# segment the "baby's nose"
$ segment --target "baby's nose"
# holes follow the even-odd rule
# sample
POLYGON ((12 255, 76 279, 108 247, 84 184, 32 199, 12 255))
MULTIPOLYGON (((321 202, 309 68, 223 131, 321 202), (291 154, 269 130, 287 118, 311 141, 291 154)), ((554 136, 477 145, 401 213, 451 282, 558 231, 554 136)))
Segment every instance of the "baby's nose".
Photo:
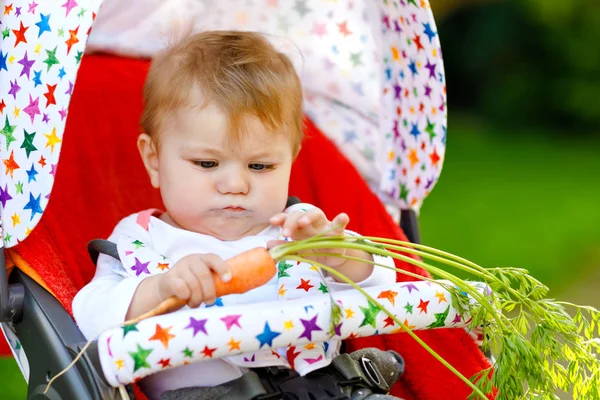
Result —
POLYGON ((247 180, 243 173, 235 172, 230 172, 221 177, 217 189, 222 194, 247 194, 249 189, 249 185, 247 180))

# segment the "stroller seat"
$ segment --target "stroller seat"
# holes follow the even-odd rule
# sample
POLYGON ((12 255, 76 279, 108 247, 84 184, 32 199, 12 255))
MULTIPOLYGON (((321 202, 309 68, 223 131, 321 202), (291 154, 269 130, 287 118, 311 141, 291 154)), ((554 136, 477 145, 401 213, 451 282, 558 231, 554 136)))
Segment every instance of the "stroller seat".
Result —
MULTIPOLYGON (((93 276, 94 268, 86 252, 86 244, 91 238, 106 237, 119 219, 133 212, 152 207, 161 208, 159 194, 150 186, 135 146, 142 104, 141 91, 149 61, 103 55, 83 56, 87 34, 101 0, 68 1, 63 5, 45 2, 24 12, 28 4, 22 0, 14 0, 0 18, 10 37, 2 41, 0 57, 0 81, 3 87, 11 87, 10 92, 0 103, 4 142, 0 148, 3 169, 1 190, 4 240, 9 249, 2 253, 9 269, 9 286, 0 278, 0 320, 21 365, 32 398, 109 398, 115 393, 104 386, 101 372, 88 356, 54 383, 48 394, 42 394, 46 382, 71 362, 84 339, 70 316, 73 296, 93 276), (76 86, 75 73, 80 65, 76 86), (22 209, 15 209, 23 200, 22 209)), ((311 121, 307 119, 305 143, 292 171, 290 193, 323 209, 329 215, 347 211, 351 218, 350 229, 366 234, 405 240, 404 235, 354 167, 311 121)), ((387 175, 395 186, 386 188, 404 203, 418 205, 439 174, 439 157, 434 148, 435 170, 413 163, 417 156, 428 161, 432 142, 419 143, 408 159, 402 149, 421 133, 419 125, 430 121, 420 114, 409 136, 400 136, 406 130, 396 118, 441 102, 439 97, 420 104, 404 103, 402 95, 411 95, 407 87, 403 91, 391 85, 400 77, 407 80, 411 75, 444 82, 432 67, 428 74, 418 74, 419 63, 402 61, 403 53, 394 47, 386 49, 387 77, 382 125, 388 142, 398 144, 399 154, 386 161, 391 169, 387 175), (409 185, 418 185, 417 197, 406 198, 407 188, 396 183, 406 173, 409 185), (422 170, 430 173, 431 185, 420 185, 426 180, 410 175, 422 170), (397 167, 401 162, 412 167, 397 167)), ((465 399, 470 391, 462 382, 406 335, 395 334, 346 341, 348 352, 365 346, 397 350, 407 363, 404 377, 393 389, 393 393, 406 399, 465 399)), ((418 332, 432 348, 465 375, 470 376, 488 366, 488 362, 462 328, 418 332)), ((382 1, 387 14, 384 24, 395 41, 402 24, 426 31, 430 41, 435 34, 429 24, 422 26, 398 16, 398 3, 382 1)), ((425 272, 411 265, 398 263, 399 267, 424 276, 425 272)), ((401 7, 421 9, 414 1, 401 7)), ((404 274, 398 274, 397 280, 408 280, 404 274)), ((427 7, 419 15, 428 15, 427 7)))

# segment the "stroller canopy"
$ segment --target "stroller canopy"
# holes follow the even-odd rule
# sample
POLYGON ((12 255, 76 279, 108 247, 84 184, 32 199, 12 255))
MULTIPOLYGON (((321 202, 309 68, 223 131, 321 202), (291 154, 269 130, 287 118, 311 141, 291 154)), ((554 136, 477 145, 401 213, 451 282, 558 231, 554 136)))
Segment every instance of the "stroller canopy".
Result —
MULTIPOLYGON (((336 142, 353 160, 352 151, 371 163, 359 168, 365 176, 373 167, 379 171, 374 189, 404 208, 418 208, 438 179, 444 155, 446 132, 446 95, 440 46, 428 2, 380 0, 324 3, 316 0, 285 0, 264 2, 267 8, 256 7, 255 0, 246 2, 223 1, 210 3, 208 18, 200 24, 201 28, 235 27, 249 29, 261 27, 265 32, 290 37, 303 53, 301 77, 308 92, 307 111, 321 129, 337 138, 336 142), (325 67, 332 72, 323 73, 325 67)), ((4 245, 10 248, 25 239, 38 223, 49 201, 58 164, 68 110, 78 68, 101 0, 70 0, 40 3, 16 0, 5 6, 0 25, 3 37, 0 55, 0 108, 2 142, 0 146, 1 167, 0 200, 4 245)), ((117 10, 125 18, 136 2, 108 2, 106 12, 117 10)), ((161 6, 187 7, 174 0, 161 6)), ((103 37, 100 31, 95 46, 101 47, 103 37)))

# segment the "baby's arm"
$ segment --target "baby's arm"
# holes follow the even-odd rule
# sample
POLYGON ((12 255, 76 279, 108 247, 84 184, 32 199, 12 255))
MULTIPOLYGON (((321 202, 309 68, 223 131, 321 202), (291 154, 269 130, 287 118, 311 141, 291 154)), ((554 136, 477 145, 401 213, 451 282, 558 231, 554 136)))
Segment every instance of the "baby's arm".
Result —
POLYGON ((105 330, 116 327, 125 321, 136 317, 155 308, 164 300, 172 296, 185 300, 190 307, 197 307, 204 302, 209 304, 215 301, 215 292, 211 269, 217 271, 225 282, 231 278, 227 276, 227 267, 224 261, 213 255, 192 255, 185 257, 174 265, 169 272, 145 277, 127 276, 124 268, 118 260, 103 254, 98 259, 96 273, 92 281, 81 290, 75 297, 72 305, 74 318, 87 339, 94 338, 105 330))
POLYGON ((74 317, 83 333, 88 338, 94 338, 102 332, 120 325, 128 318, 128 311, 140 285, 147 279, 161 270, 160 266, 168 267, 171 263, 152 248, 147 228, 138 222, 139 216, 144 213, 139 213, 128 216, 119 222, 108 239, 117 245, 117 251, 119 260, 103 253, 97 259, 95 276, 75 297, 72 305, 74 317))
POLYGON ((183 258, 173 265, 158 252, 151 248, 151 242, 146 230, 141 228, 134 214, 121 221, 108 239, 118 244, 120 261, 103 253, 98 259, 95 277, 75 297, 72 305, 74 317, 86 337, 93 338, 103 331, 121 324, 126 320, 136 317, 152 309, 169 297, 174 296, 186 301, 189 306, 196 307, 203 302, 210 303, 215 300, 215 293, 211 270, 217 272, 225 282, 229 280, 227 265, 219 257, 212 255, 190 255, 183 258))
POLYGON ((112 257, 102 254, 98 259, 95 276, 92 281, 79 291, 73 300, 72 307, 74 318, 86 338, 93 339, 106 330, 119 325, 125 321, 125 317, 133 296, 138 286, 144 279, 143 277, 127 276, 121 263, 112 257))

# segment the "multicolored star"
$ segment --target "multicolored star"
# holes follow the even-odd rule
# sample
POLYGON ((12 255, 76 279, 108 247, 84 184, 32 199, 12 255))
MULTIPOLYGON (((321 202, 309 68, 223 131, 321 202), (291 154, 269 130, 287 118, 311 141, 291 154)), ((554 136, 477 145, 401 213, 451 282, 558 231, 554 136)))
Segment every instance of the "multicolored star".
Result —
POLYGON ((78 3, 74 0, 68 0, 61 6, 66 8, 66 16, 68 16, 72 9, 78 6, 78 3))
POLYGON ((210 348, 207 346, 205 346, 201 353, 204 357, 205 358, 212 358, 214 353, 217 349, 218 348, 210 348))
POLYGON ((444 327, 446 326, 445 321, 448 316, 450 308, 449 304, 443 313, 435 313, 434 315, 436 320, 429 325, 427 327, 431 329, 435 328, 444 327))
POLYGON ((364 318, 360 325, 360 327, 368 325, 373 326, 371 327, 376 328, 376 319, 377 315, 381 312, 381 309, 375 304, 370 301, 368 303, 368 307, 359 307, 364 314, 364 318))
POLYGON ((239 315, 230 315, 220 318, 225 324, 227 331, 228 331, 234 326, 236 326, 241 329, 241 326, 239 320, 242 316, 238 314, 239 315))
POLYGON ((51 29, 49 25, 49 21, 51 16, 49 15, 40 14, 40 16, 41 20, 35 24, 39 28, 38 35, 38 39, 45 32, 51 32, 51 29))
POLYGON ((22 59, 17 62, 23 67, 19 76, 21 76, 25 75, 28 79, 30 78, 30 74, 31 68, 35 62, 35 60, 30 60, 27 55, 27 51, 25 51, 25 53, 22 59))
POLYGON ((209 335, 208 334, 205 327, 206 323, 209 320, 205 319, 202 319, 198 320, 194 319, 196 318, 190 317, 190 321, 189 324, 183 329, 193 329, 193 337, 195 337, 198 332, 202 332, 206 335, 209 335))
POLYGON ((294 266, 293 265, 285 261, 280 261, 277 266, 278 268, 278 278, 286 277, 290 277, 289 273, 286 271, 294 266))
POLYGON ((304 329, 303 333, 298 337, 301 338, 305 337, 310 341, 312 341, 312 335, 313 331, 322 331, 322 329, 317 325, 316 321, 318 316, 314 316, 311 320, 299 319, 304 327, 304 329))
POLYGON ((240 350, 241 341, 237 341, 232 337, 227 344, 229 347, 229 351, 231 352, 235 350, 240 350))
POLYGON ((394 305, 395 307, 395 299, 398 294, 399 293, 392 290, 385 290, 380 293, 377 298, 380 299, 387 299, 393 307, 394 305))
POLYGON ((143 263, 136 257, 134 257, 135 261, 135 263, 130 269, 136 273, 136 276, 140 276, 143 273, 150 275, 150 271, 148 270, 148 266, 150 263, 150 261, 143 263))
POLYGON ((261 348, 265 345, 272 347, 272 343, 274 339, 281 335, 281 332, 272 331, 268 323, 266 321, 264 329, 262 333, 256 336, 256 338, 259 342, 260 343, 259 348, 261 348))
POLYGON ((430 302, 431 301, 423 301, 423 299, 420 299, 420 302, 418 306, 416 307, 420 309, 420 313, 427 313, 427 308, 430 302))
POLYGON ((137 327, 137 323, 132 323, 134 324, 127 324, 121 327, 123 328, 120 329, 123 329, 123 337, 125 337, 128 333, 132 332, 139 331, 137 327))
POLYGON ((19 30, 12 30, 15 36, 15 43, 13 47, 17 47, 20 43, 27 43, 26 39, 25 34, 29 27, 24 27, 23 23, 24 22, 20 21, 20 26, 19 30))
POLYGON ((168 344, 171 339, 175 338, 175 335, 174 335, 169 332, 172 328, 172 326, 165 328, 163 328, 160 324, 156 324, 155 331, 154 335, 152 336, 148 339, 149 341, 156 340, 160 341, 167 350, 168 348, 168 344))
MULTIPOLYGON (((5 137, 6 147, 7 151, 10 146, 12 142, 16 141, 16 139, 13 134, 16 128, 16 125, 11 125, 8 118, 8 114, 5 117, 5 124, 3 128, 0 132, 1 135, 5 137)), ((12 157, 12 152, 11 155, 12 157)))
POLYGON ((56 145, 62 142, 62 141, 56 134, 56 127, 54 127, 51 132, 50 134, 45 134, 43 135, 47 137, 47 142, 45 147, 50 147, 51 149, 51 153, 53 153, 56 145))
POLYGON ((23 210, 29 210, 31 211, 30 222, 34 218, 36 214, 40 214, 40 216, 43 212, 43 208, 42 210, 40 203, 41 199, 41 194, 36 197, 34 197, 33 193, 29 192, 29 201, 23 208, 23 210))
POLYGON ((308 279, 306 280, 302 278, 301 277, 301 282, 296 289, 301 289, 307 292, 313 287, 315 286, 313 285, 311 285, 310 282, 312 280, 308 279))

